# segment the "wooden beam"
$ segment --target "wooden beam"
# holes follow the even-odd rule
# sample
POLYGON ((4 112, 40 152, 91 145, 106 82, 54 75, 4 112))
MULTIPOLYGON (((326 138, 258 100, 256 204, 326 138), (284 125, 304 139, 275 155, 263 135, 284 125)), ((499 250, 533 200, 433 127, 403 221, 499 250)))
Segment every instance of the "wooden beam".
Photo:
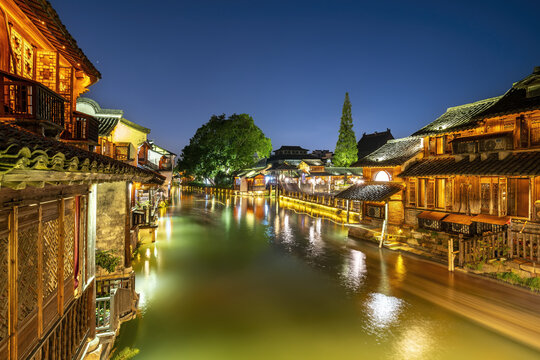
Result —
POLYGON ((15 360, 17 359, 17 347, 18 343, 17 339, 18 313, 18 296, 17 292, 18 276, 18 207, 15 205, 10 213, 9 220, 9 261, 8 274, 9 284, 8 288, 9 294, 8 328, 9 338, 9 349, 10 359, 15 360))

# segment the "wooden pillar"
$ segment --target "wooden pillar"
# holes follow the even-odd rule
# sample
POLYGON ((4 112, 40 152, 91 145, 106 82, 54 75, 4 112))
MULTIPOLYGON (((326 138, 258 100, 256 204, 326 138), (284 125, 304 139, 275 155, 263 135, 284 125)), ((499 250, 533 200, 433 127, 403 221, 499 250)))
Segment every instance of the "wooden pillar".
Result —
POLYGON ((385 210, 383 225, 382 229, 380 242, 379 244, 379 248, 382 248, 386 235, 388 223, 388 201, 385 201, 385 210))
POLYGON ((459 234, 459 266, 462 267, 463 267, 464 263, 464 252, 463 235, 461 234, 459 234))
POLYGON ((125 195, 126 193, 125 206, 125 212, 126 210, 125 219, 125 228, 124 235, 125 239, 124 244, 124 266, 127 268, 131 267, 131 208, 131 202, 130 195, 131 197, 130 187, 130 183, 126 181, 125 195))
POLYGON ((58 274, 57 272, 58 280, 58 312, 61 318, 64 313, 64 278, 65 238, 65 199, 62 197, 58 202, 58 210, 59 214, 58 221, 59 225, 58 230, 59 231, 58 254, 57 258, 58 260, 58 274))
POLYGON ((18 259, 17 255, 18 251, 18 206, 14 206, 10 214, 9 221, 9 248, 8 275, 9 283, 8 290, 9 304, 8 319, 9 349, 10 359, 14 360, 18 358, 17 349, 17 338, 18 316, 17 312, 18 308, 17 290, 18 278, 18 259))
POLYGON ((347 211, 346 216, 346 220, 347 224, 349 223, 350 213, 349 199, 347 199, 346 203, 347 211))
POLYGON ((454 270, 454 261, 453 242, 453 238, 450 238, 448 242, 448 268, 449 272, 453 272, 454 270))
POLYGON ((37 250, 38 254, 37 263, 38 270, 37 268, 37 301, 38 335, 40 339, 43 334, 43 240, 42 217, 42 206, 40 203, 38 206, 38 229, 37 250))

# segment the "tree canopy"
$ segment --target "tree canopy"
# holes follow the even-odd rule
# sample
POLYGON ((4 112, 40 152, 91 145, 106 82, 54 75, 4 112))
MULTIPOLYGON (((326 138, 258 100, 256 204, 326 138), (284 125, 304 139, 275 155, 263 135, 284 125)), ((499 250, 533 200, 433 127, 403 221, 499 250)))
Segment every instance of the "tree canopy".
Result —
POLYGON ((334 166, 346 167, 357 161, 357 156, 358 152, 355 134, 353 130, 353 123, 350 99, 348 93, 346 93, 342 111, 341 121, 340 125, 339 136, 334 153, 333 162, 334 166))
POLYGON ((238 170, 252 165, 256 160, 269 156, 272 149, 271 140, 265 136, 261 129, 256 126, 252 117, 247 114, 234 114, 228 117, 224 115, 213 115, 208 122, 199 128, 191 139, 189 145, 185 146, 180 156, 177 169, 200 179, 209 179, 213 181, 218 177, 227 176, 238 170))

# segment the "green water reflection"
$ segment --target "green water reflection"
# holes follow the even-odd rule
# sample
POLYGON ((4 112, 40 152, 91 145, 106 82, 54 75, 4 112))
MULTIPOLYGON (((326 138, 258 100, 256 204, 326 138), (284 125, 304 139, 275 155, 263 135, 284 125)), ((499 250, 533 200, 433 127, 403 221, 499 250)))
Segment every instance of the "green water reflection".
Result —
POLYGON ((137 290, 140 294, 141 314, 136 320, 123 324, 116 346, 120 349, 126 346, 140 348, 138 359, 377 359, 538 359, 540 354, 400 290, 399 284, 407 278, 411 259, 358 242, 353 250, 347 244, 346 230, 342 226, 280 208, 263 199, 206 199, 178 193, 174 206, 161 216, 156 243, 142 248, 134 267, 137 274, 137 290))

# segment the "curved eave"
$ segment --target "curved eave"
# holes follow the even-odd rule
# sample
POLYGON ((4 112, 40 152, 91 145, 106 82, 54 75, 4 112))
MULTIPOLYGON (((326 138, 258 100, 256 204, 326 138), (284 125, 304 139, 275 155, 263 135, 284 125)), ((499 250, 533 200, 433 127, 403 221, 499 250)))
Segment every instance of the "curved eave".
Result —
POLYGON ((139 174, 95 173, 96 172, 66 172, 50 170, 16 169, 4 174, 0 175, 0 187, 6 187, 18 190, 23 189, 29 186, 34 187, 43 187, 46 185, 74 185, 121 181, 128 181, 149 182, 153 180, 153 175, 143 176, 139 174))

